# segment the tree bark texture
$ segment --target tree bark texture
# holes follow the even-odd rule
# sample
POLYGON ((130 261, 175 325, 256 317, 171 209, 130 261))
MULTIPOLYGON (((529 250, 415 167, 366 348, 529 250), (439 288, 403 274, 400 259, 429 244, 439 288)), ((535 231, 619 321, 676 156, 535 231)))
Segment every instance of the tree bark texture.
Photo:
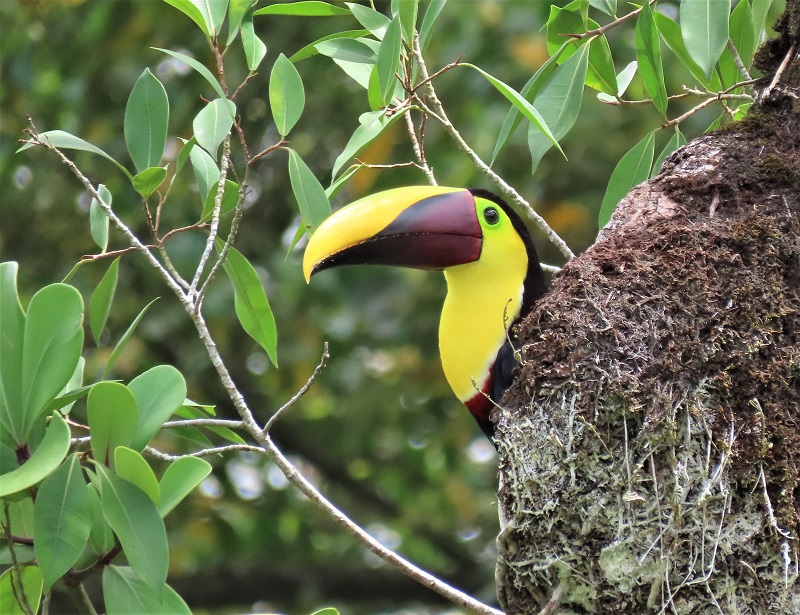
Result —
POLYGON ((498 596, 506 613, 700 613, 800 613, 800 462, 800 60, 796 53, 771 89, 774 73, 800 42, 800 0, 790 0, 776 28, 780 36, 763 45, 757 57, 766 90, 745 120, 693 141, 669 157, 656 178, 635 188, 622 202, 592 248, 568 264, 555 278, 550 291, 515 332, 523 346, 519 376, 495 413, 501 457, 499 500, 503 525, 498 541, 498 596))

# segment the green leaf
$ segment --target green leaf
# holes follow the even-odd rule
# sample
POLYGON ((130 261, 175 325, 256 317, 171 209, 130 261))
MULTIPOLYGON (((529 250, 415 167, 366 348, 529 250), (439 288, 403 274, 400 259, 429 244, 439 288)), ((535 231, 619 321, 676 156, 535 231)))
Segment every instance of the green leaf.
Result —
POLYGON ((133 393, 124 384, 108 381, 101 381, 93 386, 87 397, 87 413, 90 430, 91 448, 95 461, 113 469, 115 461, 114 452, 118 446, 130 446, 135 433, 139 414, 133 393))
POLYGON ((195 22, 203 32, 207 38, 211 37, 209 30, 207 26, 203 15, 191 0, 163 0, 168 4, 178 9, 195 22))
MULTIPOLYGON (((325 190, 326 195, 330 201, 334 198, 349 180, 359 169, 363 168, 364 164, 353 164, 325 190)), ((301 224, 298 230, 298 235, 291 248, 293 248, 305 232, 305 230, 301 224)))
MULTIPOLYGON (((756 41, 754 29, 753 15, 748 1, 740 1, 731 13, 729 23, 730 39, 740 58, 745 68, 749 68, 752 62, 756 46, 756 41)), ((731 52, 727 46, 719 60, 719 71, 722 77, 722 82, 725 87, 729 87, 745 79, 740 72, 731 52)))
POLYGON ((130 447, 141 452, 161 427, 182 404, 186 396, 186 383, 181 373, 171 365, 160 365, 152 368, 133 379, 127 386, 135 398, 139 416, 135 434, 130 447))
POLYGON ((87 495, 88 488, 82 474, 80 463, 80 456, 77 452, 71 456, 54 472, 44 480, 38 490, 35 504, 33 521, 35 541, 34 546, 36 556, 44 578, 45 592, 75 564, 87 544, 92 524, 92 507, 87 495))
MULTIPOLYGON (((226 214, 235 209, 239 199, 239 186, 235 182, 226 179, 224 188, 223 197, 221 202, 220 215, 226 214)), ((212 218, 215 201, 217 194, 217 185, 214 185, 209 191, 206 199, 205 204, 200 220, 202 222, 208 221, 212 218)))
POLYGON ((115 455, 116 475, 137 487, 147 495, 154 503, 158 503, 160 496, 160 490, 158 482, 153 471, 145 459, 135 450, 122 446, 118 446, 115 451, 115 455))
POLYGON ((754 34, 757 45, 762 39, 762 38, 767 17, 772 0, 752 0, 752 10, 754 34))
POLYGON ((404 114, 400 113, 393 114, 391 118, 387 118, 383 115, 383 111, 362 114, 361 118, 368 116, 374 120, 366 123, 362 122, 354 131, 344 149, 336 159, 333 166, 332 175, 334 179, 342 167, 346 164, 393 123, 399 119, 404 114))
MULTIPOLYGON (((534 103, 548 126, 550 126, 556 139, 560 139, 571 130, 579 113, 582 101, 585 78, 588 67, 589 47, 583 46, 579 51, 558 67, 534 99, 534 103)), ((552 147, 551 141, 540 131, 530 124, 528 134, 528 144, 532 159, 532 172, 534 172, 545 153, 552 147)))
POLYGON ((182 53, 161 48, 154 47, 153 49, 167 54, 185 63, 205 78, 207 82, 211 85, 220 98, 225 98, 225 94, 221 86, 209 69, 207 68, 196 60, 182 53))
POLYGON ((682 37, 689 56, 696 62, 703 72, 706 78, 710 78, 713 69, 725 47, 729 36, 728 19, 730 11, 730 0, 682 0, 679 7, 679 11, 682 37))
POLYGON ((133 177, 132 183, 134 188, 142 197, 146 198, 153 194, 165 180, 167 176, 167 169, 160 167, 151 167, 142 171, 133 177))
MULTIPOLYGON (((214 415, 213 406, 203 406, 191 401, 187 399, 182 407, 178 409, 175 413, 179 417, 188 419, 207 418, 214 415)), ((246 444, 245 440, 232 430, 226 427, 212 426, 205 426, 204 428, 229 441, 236 444, 246 444)))
POLYGON ((298 203, 299 209, 306 227, 310 235, 331 213, 330 204, 323 188, 312 172, 298 154, 293 150, 289 149, 289 172, 292 189, 298 203))
POLYGON ((19 300, 16 281, 18 266, 16 262, 0 262, 0 424, 3 432, 8 434, 19 444, 24 443, 21 412, 22 400, 21 378, 23 358, 23 345, 25 326, 25 315, 19 300))
POLYGON ((260 38, 256 35, 253 24, 252 17, 248 16, 241 24, 241 35, 242 43, 246 58, 247 65, 250 72, 256 71, 259 65, 266 55, 267 47, 260 38))
POLYGON ((218 184, 220 175, 220 171, 214 160, 205 150, 200 147, 192 147, 189 156, 194 172, 196 181, 201 198, 205 198, 204 203, 208 202, 208 196, 212 191, 216 192, 215 188, 218 184))
POLYGON ((687 143, 686 138, 678 129, 657 157, 653 166, 650 177, 655 177, 660 171, 664 160, 672 153, 687 143))
MULTIPOLYGON (((101 149, 86 141, 62 130, 53 130, 38 134, 41 139, 48 142, 53 146, 60 149, 67 149, 90 152, 101 156, 114 163, 131 180, 132 176, 127 169, 112 157, 101 149)), ((27 142, 17 149, 17 153, 34 146, 36 144, 31 142, 27 142)))
POLYGON ((337 16, 348 15, 351 13, 347 10, 325 2, 312 0, 289 3, 278 3, 270 5, 255 11, 253 15, 275 15, 298 16, 337 16))
MULTIPOLYGON (((242 29, 243 42, 245 36, 244 31, 246 22, 250 22, 250 31, 255 37, 252 26, 252 14, 248 15, 248 12, 258 0, 230 0, 228 11, 228 38, 225 46, 230 46, 240 28, 242 29)), ((248 58, 248 65, 251 71, 255 71, 255 67, 250 67, 248 58)), ((247 54, 247 45, 245 45, 245 50, 247 54)), ((266 46, 263 50, 266 51, 266 46)))
POLYGON ((330 607, 329 607, 317 611, 311 615, 339 615, 339 611, 337 609, 330 607))
POLYGON ((69 413, 75 401, 87 394, 90 387, 82 387, 85 362, 84 358, 81 356, 70 379, 60 393, 58 397, 49 403, 44 411, 49 414, 56 410, 63 416, 69 413))
POLYGON ((600 209, 598 224, 601 229, 607 224, 616 206, 629 191, 633 187, 647 180, 653 163, 655 138, 654 133, 650 133, 623 156, 613 171, 600 209))
POLYGON ((196 457, 182 457, 169 465, 163 475, 160 484, 161 497, 157 504, 157 510, 163 518, 192 491, 196 486, 200 484, 211 471, 211 465, 204 460, 196 457))
MULTIPOLYGON (((634 60, 627 65, 617 76, 618 89, 617 96, 621 97, 625 92, 629 86, 638 69, 638 62, 634 60)), ((616 97, 600 92, 599 92, 596 97, 601 101, 607 103, 616 103, 616 97)))
MULTIPOLYGON (((607 39, 604 35, 590 41, 589 67, 585 85, 613 96, 617 91, 616 76, 613 59, 607 39)), ((598 28, 600 24, 589 18, 585 24, 580 12, 571 11, 568 7, 560 8, 552 6, 547 24, 547 44, 548 52, 552 54, 563 46, 565 34, 584 32, 586 28, 593 29, 598 28)), ((577 50, 579 46, 569 45, 560 56, 559 63, 566 61, 577 50)), ((580 45, 586 44, 589 39, 581 39, 580 45)))
POLYGON ((274 120, 279 133, 282 137, 286 136, 296 124, 302 114, 305 103, 305 97, 303 83, 299 73, 291 61, 281 53, 272 68, 269 84, 269 98, 274 120))
MULTIPOLYGON (((93 196, 90 206, 90 232, 93 239, 103 253, 106 251, 108 243, 109 223, 109 218, 96 199, 93 196)), ((112 202, 112 195, 104 184, 100 184, 97 188, 98 194, 105 203, 110 207, 112 202)))
POLYGON ((97 286, 91 297, 89 310, 90 316, 90 328, 97 344, 99 345, 101 336, 109 315, 112 302, 114 297, 118 279, 119 264, 121 257, 117 257, 112 263, 97 286))
MULTIPOLYGON (((239 321, 243 328, 267 353, 273 364, 277 367, 277 332, 274 316, 269 305, 263 286, 254 268, 244 256, 231 246, 223 266, 234 288, 235 310, 239 321)), ((223 242, 218 238, 215 243, 218 253, 223 250, 223 242)))
POLYGON ((98 473, 102 486, 100 495, 103 513, 106 519, 121 543, 125 555, 134 573, 151 588, 162 588, 167 576, 169 552, 165 528, 162 520, 150 498, 138 488, 107 470, 102 466, 97 466, 98 473))
POLYGON ((102 511, 98 488, 100 484, 96 474, 89 472, 90 477, 92 477, 93 482, 88 485, 87 494, 87 501, 91 507, 92 517, 92 523, 90 532, 89 541, 93 551, 98 555, 103 555, 109 552, 115 546, 115 540, 113 532, 104 517, 102 511))
POLYGON ((445 5, 446 0, 431 0, 425 13, 419 33, 419 42, 421 51, 425 52, 431 39, 435 25, 438 20, 440 14, 445 5))
POLYGON ((320 54, 336 59, 361 64, 374 64, 377 60, 377 55, 369 45, 360 40, 348 38, 334 38, 317 43, 315 47, 320 54))
POLYGON ((376 63, 380 97, 383 107, 391 102, 398 80, 396 75, 399 69, 402 50, 402 40, 399 20, 397 18, 391 21, 379 50, 376 63))
POLYGON ((192 615, 186 604, 172 588, 165 584, 160 587, 150 587, 129 567, 110 565, 104 569, 102 580, 104 597, 107 615, 129 615, 133 613, 163 613, 171 615, 192 615))
POLYGON ((666 45, 687 69, 696 80, 704 87, 713 91, 717 91, 719 84, 719 78, 714 74, 710 82, 703 71, 691 57, 688 52, 683 41, 680 26, 674 21, 662 13, 656 11, 652 13, 659 32, 666 45))
POLYGON ((402 38, 410 47, 413 43, 418 11, 419 0, 392 0, 391 6, 393 15, 398 17, 401 24, 402 38))
POLYGON ((359 23, 371 33, 379 40, 383 40, 385 33, 391 22, 385 15, 367 6, 350 2, 345 3, 359 23))
POLYGON ((74 372, 80 356, 83 344, 83 302, 79 292, 74 287, 63 284, 52 284, 38 291, 30 301, 26 318, 20 380, 21 397, 18 416, 12 415, 13 420, 11 434, 19 445, 26 442, 31 430, 49 402, 61 391, 74 372))
POLYGON ((127 344, 144 315, 149 308, 158 298, 154 299, 143 308, 122 336, 113 350, 108 360, 104 373, 104 377, 110 372, 119 356, 127 344))
POLYGON ((547 124, 537 109, 532 106, 529 102, 511 87, 474 65, 467 63, 463 63, 460 65, 473 68, 481 74, 526 117, 529 121, 533 125, 545 135, 548 139, 563 155, 563 151, 551 131, 547 124))
POLYGON ((56 412, 53 416, 40 444, 24 464, 0 477, 0 497, 5 497, 22 491, 40 482, 55 470, 61 463, 66 456, 69 449, 71 436, 67 423, 56 412))
POLYGON ((212 38, 216 38, 220 32, 226 13, 228 4, 228 0, 191 0, 200 12, 203 17, 206 27, 212 38))
POLYGON ((169 113, 169 104, 166 92, 160 81, 146 68, 135 83, 127 102, 124 119, 124 135, 128 150, 135 167, 140 171, 153 167, 157 167, 163 155, 166 143, 169 113))
POLYGON ((193 121, 194 135, 198 144, 216 158, 219 146, 231 130, 236 112, 236 107, 233 102, 225 98, 219 98, 209 102, 197 115, 193 121))
POLYGON ((340 38, 360 38, 369 34, 369 30, 348 30, 334 33, 324 36, 305 46, 293 54, 289 59, 291 62, 295 63, 318 54, 317 45, 322 42, 340 38))
POLYGON ((617 0, 589 0, 589 4, 593 7, 605 13, 611 17, 615 17, 617 9, 617 0))
POLYGON ((23 592, 27 599, 27 603, 34 614, 38 612, 43 590, 43 580, 41 570, 36 566, 25 566, 19 574, 18 569, 10 568, 0 575, 0 605, 3 605, 3 615, 26 615, 28 611, 17 601, 18 589, 20 582, 23 592))
POLYGON ((644 2, 637 21, 635 33, 636 47, 636 53, 639 70, 645 85, 654 105, 661 115, 665 116, 668 103, 667 93, 665 85, 659 38, 652 12, 648 2, 644 2))

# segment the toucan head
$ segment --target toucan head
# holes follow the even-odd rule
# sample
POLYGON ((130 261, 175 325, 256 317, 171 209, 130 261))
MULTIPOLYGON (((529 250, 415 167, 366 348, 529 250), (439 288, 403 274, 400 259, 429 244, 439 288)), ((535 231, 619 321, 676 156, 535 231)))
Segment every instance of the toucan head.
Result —
POLYGON ((483 253, 485 242, 501 244, 522 239, 528 252, 528 259, 540 271, 537 257, 525 225, 516 213, 499 198, 485 191, 435 186, 412 186, 388 190, 363 198, 339 210, 323 222, 311 238, 305 251, 303 266, 306 281, 320 271, 338 266, 356 264, 381 264, 431 270, 441 270, 478 261, 483 253))

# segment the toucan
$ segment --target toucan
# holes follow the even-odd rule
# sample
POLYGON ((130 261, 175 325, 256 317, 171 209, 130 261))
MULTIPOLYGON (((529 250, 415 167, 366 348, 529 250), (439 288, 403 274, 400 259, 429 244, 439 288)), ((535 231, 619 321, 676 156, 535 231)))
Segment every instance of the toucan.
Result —
POLYGON ((519 215, 499 197, 485 190, 429 186, 412 186, 388 190, 363 198, 344 207, 326 219, 311 236, 304 254, 303 271, 307 282, 320 271, 344 265, 377 264, 443 271, 448 286, 439 326, 439 347, 444 374, 456 397, 465 404, 487 437, 493 441, 494 429, 489 413, 512 382, 517 361, 509 330, 532 309, 533 305, 546 291, 545 278, 529 232, 519 215))

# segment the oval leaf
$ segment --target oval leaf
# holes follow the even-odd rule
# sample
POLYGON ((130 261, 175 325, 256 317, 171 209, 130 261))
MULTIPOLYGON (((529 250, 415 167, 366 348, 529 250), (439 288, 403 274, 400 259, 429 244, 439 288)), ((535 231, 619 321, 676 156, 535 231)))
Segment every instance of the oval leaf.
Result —
POLYGON ((213 187, 218 185, 220 175, 220 171, 215 162, 207 152, 200 147, 192 147, 189 156, 194 172, 198 190, 202 198, 206 198, 205 202, 207 203, 207 197, 211 192, 213 187))
POLYGON ((21 570, 21 574, 17 577, 18 571, 13 568, 9 568, 0 575, 0 605, 3 605, 3 615, 24 615, 29 612, 38 613, 43 589, 43 579, 41 571, 38 566, 26 566, 21 570), (20 581, 24 594, 27 598, 27 604, 25 608, 18 602, 19 588, 20 581))
POLYGON ((607 224, 616 206, 629 191, 633 187, 647 180, 653 162, 655 138, 654 133, 650 133, 624 155, 615 168, 609 181, 599 214, 598 223, 600 230, 607 224))
POLYGON ((142 197, 146 198, 156 191, 166 178, 168 169, 160 167, 152 167, 144 170, 133 177, 132 183, 134 188, 142 197))
POLYGON ((165 582, 168 569, 168 546, 164 524, 152 501, 138 488, 107 470, 102 466, 98 466, 98 473, 102 486, 100 495, 103 514, 119 540, 129 564, 137 576, 151 588, 161 588, 165 582))
MULTIPOLYGON (((243 328, 267 353, 273 364, 277 367, 277 333, 275 320, 260 280, 255 270, 246 258, 234 248, 231 247, 223 266, 234 288, 235 311, 238 319, 243 328)), ((217 252, 221 252, 223 248, 223 242, 217 238, 216 243, 217 252)))
POLYGON ((0 497, 5 497, 26 489, 40 482, 55 470, 61 463, 66 456, 69 449, 71 436, 69 427, 59 414, 54 414, 42 440, 38 447, 24 464, 12 471, 0 476, 0 497))
POLYGON ((90 327, 95 340, 98 345, 109 314, 118 280, 118 276, 120 257, 114 260, 94 291, 90 300, 90 327))
POLYGON ((135 397, 123 383, 104 381, 94 385, 87 396, 87 413, 90 430, 91 449, 95 461, 113 469, 115 461, 114 452, 117 446, 129 446, 135 433, 138 419, 138 412, 135 397))
POLYGON ((168 4, 175 7, 191 19, 198 25, 205 35, 206 37, 210 38, 210 34, 203 15, 197 7, 189 0, 163 0, 168 4))
POLYGON ((160 490, 159 485, 154 473, 145 459, 136 451, 123 446, 118 446, 115 451, 116 475, 127 481, 140 489, 156 504, 160 498, 160 490))
POLYGON ((231 130, 236 111, 236 107, 233 102, 224 98, 219 98, 210 102, 198 113, 193 122, 194 135, 198 144, 211 154, 216 159, 219 146, 231 130))
POLYGON ((196 457, 183 457, 171 463, 165 471, 160 483, 160 499, 157 505, 157 509, 161 516, 165 516, 191 492, 211 471, 211 465, 204 460, 196 457))
MULTIPOLYGON (((74 150, 85 151, 99 155, 114 163, 119 169, 123 171, 128 178, 133 178, 127 169, 112 157, 101 149, 86 141, 62 130, 53 130, 40 133, 39 137, 48 142, 53 146, 60 149, 70 149, 74 150)), ((16 152, 20 152, 27 149, 37 144, 30 142, 26 142, 16 152)))
POLYGON ((274 120, 280 136, 285 137, 290 132, 301 116, 305 105, 305 97, 303 83, 299 73, 291 61, 281 53, 272 68, 269 84, 269 98, 274 120))
POLYGON ((377 53, 367 44, 358 39, 342 38, 340 37, 327 40, 318 43, 314 46, 320 54, 339 60, 360 64, 374 64, 377 59, 377 53))
MULTIPOLYGON (((252 32, 252 14, 248 15, 248 12, 257 0, 230 0, 230 5, 228 11, 228 36, 226 45, 230 46, 240 28, 244 30, 246 20, 250 22, 252 32)), ((250 68, 251 71, 256 69, 250 68)))
POLYGON ((162 158, 166 143, 169 113, 169 104, 166 92, 160 81, 146 68, 135 83, 127 102, 124 119, 124 136, 129 153, 136 168, 140 172, 151 167, 157 167, 162 158))
MULTIPOLYGON (((223 215, 235 209, 239 199, 239 186, 235 182, 226 179, 221 204, 220 215, 223 215)), ((200 221, 203 222, 210 220, 212 216, 217 194, 216 184, 208 193, 203 211, 201 215, 200 221)))
POLYGON ((730 0, 681 0, 679 9, 681 33, 688 53, 701 69, 708 79, 716 63, 725 48, 729 34, 729 26, 730 0))
POLYGON ((250 72, 256 71, 259 65, 265 56, 267 51, 267 47, 260 38, 256 35, 253 24, 252 18, 248 17, 241 23, 241 35, 242 43, 246 58, 247 65, 250 72))
POLYGON ((92 506, 88 496, 88 488, 83 477, 78 454, 73 454, 70 458, 44 480, 38 490, 34 508, 33 524, 35 540, 34 547, 37 559, 44 578, 45 592, 74 565, 86 546, 92 525, 92 506))
POLYGON ((297 16, 335 16, 348 15, 351 13, 347 10, 325 2, 313 0, 304 1, 289 3, 278 3, 267 6, 254 12, 254 15, 274 15, 297 16))
POLYGON ((19 444, 24 443, 20 413, 22 395, 21 378, 25 316, 19 300, 16 283, 18 267, 16 262, 0 263, 0 392, 0 426, 19 444))
POLYGON ((349 2, 345 3, 359 23, 378 39, 383 40, 386 30, 392 21, 383 14, 367 6, 349 2))
POLYGON ((289 149, 289 172, 292 189, 298 204, 304 222, 309 233, 313 232, 331 213, 331 207, 323 187, 296 151, 289 149))
POLYGON ((138 411, 138 421, 135 434, 131 442, 131 448, 141 452, 161 427, 182 404, 186 396, 186 383, 181 373, 171 365, 160 365, 150 369, 135 378, 128 384, 128 388, 135 398, 138 411))

